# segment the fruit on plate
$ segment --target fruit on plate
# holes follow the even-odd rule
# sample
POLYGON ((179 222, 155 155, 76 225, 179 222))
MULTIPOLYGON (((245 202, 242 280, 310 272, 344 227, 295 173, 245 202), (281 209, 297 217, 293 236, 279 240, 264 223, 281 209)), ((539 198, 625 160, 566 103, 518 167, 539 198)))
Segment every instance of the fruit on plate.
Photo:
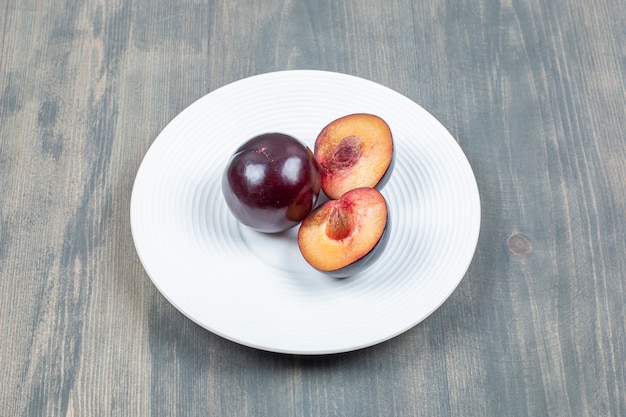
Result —
POLYGON ((342 195, 339 199, 327 201, 313 210, 301 224, 298 233, 298 246, 305 260, 313 267, 331 276, 338 278, 348 277, 369 267, 382 251, 389 235, 388 210, 386 202, 382 194, 376 188, 364 187, 351 190, 342 195))
POLYGON ((392 134, 388 125, 380 116, 364 113, 356 113, 344 116, 332 121, 321 130, 315 142, 314 149, 315 156, 321 167, 322 183, 322 190, 331 199, 337 199, 349 190, 361 187, 376 187, 381 188, 391 173, 394 150, 392 134))
POLYGON ((222 177, 222 191, 227 205, 234 216, 243 224, 257 231, 269 233, 276 233, 284 231, 300 223, 312 210, 320 193, 321 181, 320 168, 311 150, 293 136, 281 133, 265 133, 252 138, 240 146, 230 158, 222 177))

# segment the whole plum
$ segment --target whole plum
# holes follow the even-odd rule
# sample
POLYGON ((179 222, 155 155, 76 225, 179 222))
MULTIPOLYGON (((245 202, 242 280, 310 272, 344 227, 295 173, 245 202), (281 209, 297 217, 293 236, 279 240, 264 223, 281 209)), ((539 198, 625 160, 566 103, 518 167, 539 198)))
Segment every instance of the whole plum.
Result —
POLYGON ((321 186, 320 168, 311 150, 301 142, 292 136, 281 133, 265 133, 252 138, 235 150, 228 162, 222 178, 222 191, 228 207, 239 222, 257 231, 268 233, 278 233, 289 229, 298 224, 311 212, 318 198, 321 186))

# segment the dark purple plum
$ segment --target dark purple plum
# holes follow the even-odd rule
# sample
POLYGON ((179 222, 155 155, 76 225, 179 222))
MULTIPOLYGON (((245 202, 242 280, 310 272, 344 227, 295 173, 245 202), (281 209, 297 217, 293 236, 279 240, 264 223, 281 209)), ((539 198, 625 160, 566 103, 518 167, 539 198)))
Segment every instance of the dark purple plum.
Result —
POLYGON ((268 233, 278 233, 289 229, 297 225, 311 212, 318 198, 321 186, 320 168, 311 150, 294 137, 281 133, 265 133, 248 140, 235 151, 228 162, 222 178, 222 191, 230 211, 241 223, 257 231, 268 233))

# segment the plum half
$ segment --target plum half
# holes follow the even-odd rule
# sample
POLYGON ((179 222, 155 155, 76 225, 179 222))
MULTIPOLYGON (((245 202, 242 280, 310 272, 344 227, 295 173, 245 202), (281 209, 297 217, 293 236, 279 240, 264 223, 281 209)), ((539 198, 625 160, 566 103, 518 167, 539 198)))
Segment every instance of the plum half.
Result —
POLYGON ((394 150, 392 134, 388 124, 380 116, 364 113, 356 113, 344 116, 332 121, 322 129, 316 139, 314 147, 314 154, 321 167, 322 189, 330 199, 337 199, 349 190, 361 187, 382 187, 391 172, 394 150))
POLYGON ((382 194, 374 188, 364 187, 351 190, 342 195, 339 199, 327 201, 313 210, 301 224, 298 233, 298 246, 304 258, 310 265, 326 274, 336 278, 345 278, 362 271, 369 267, 382 251, 387 240, 388 233, 388 213, 387 204, 382 194))
POLYGON ((255 230, 267 233, 276 233, 285 231, 297 225, 311 212, 317 201, 321 186, 320 168, 311 150, 295 137, 281 133, 265 133, 252 138, 240 146, 230 158, 222 177, 222 191, 228 207, 238 221, 255 230))

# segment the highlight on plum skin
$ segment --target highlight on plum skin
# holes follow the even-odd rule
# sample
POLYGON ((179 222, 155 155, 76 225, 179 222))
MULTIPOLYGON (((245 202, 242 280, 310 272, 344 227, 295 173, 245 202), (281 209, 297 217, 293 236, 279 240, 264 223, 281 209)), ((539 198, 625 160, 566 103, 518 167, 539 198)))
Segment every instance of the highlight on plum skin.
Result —
POLYGON ((262 134, 251 138, 236 149, 229 159, 222 176, 222 190, 226 204, 235 218, 244 225, 260 232, 269 233, 277 233, 285 231, 299 224, 314 208, 320 193, 321 185, 321 177, 320 168, 311 150, 300 141, 292 136, 282 133, 272 132, 262 134))

